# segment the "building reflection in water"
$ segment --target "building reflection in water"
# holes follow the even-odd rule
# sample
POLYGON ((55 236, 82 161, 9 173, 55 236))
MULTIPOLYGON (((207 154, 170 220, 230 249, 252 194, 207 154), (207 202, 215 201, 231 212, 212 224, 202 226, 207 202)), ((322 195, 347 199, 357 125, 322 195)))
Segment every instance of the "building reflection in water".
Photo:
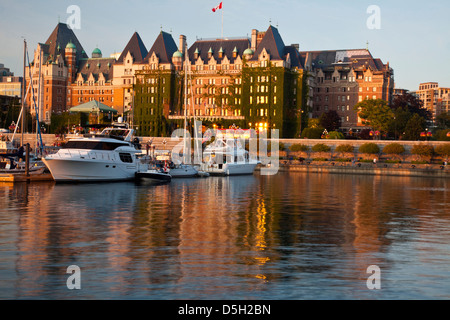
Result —
POLYGON ((281 290, 268 296, 296 297, 295 290, 315 286, 345 286, 356 289, 364 289, 368 275, 367 266, 378 265, 384 270, 394 269, 396 258, 392 253, 405 254, 397 251, 405 244, 416 244, 411 254, 424 264, 435 258, 432 254, 444 254, 442 235, 450 232, 443 226, 438 236, 433 231, 450 221, 447 180, 332 175, 280 174, 272 177, 253 176, 174 180, 168 185, 142 186, 131 183, 74 185, 36 184, 0 184, 0 194, 5 212, 0 218, 0 238, 2 242, 3 278, 9 279, 2 285, 17 297, 71 298, 152 297, 199 298, 203 297, 228 298, 238 292, 246 292, 243 297, 250 298, 268 290, 281 290), (70 292, 66 287, 66 267, 77 264, 82 270, 82 292, 70 292), (291 282, 296 289, 288 293, 279 285, 291 282))

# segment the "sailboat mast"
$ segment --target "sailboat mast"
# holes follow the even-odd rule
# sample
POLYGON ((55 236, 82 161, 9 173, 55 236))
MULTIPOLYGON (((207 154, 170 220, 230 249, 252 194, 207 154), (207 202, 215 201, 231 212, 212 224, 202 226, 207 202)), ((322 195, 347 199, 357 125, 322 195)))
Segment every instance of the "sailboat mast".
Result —
POLYGON ((184 150, 183 153, 185 156, 184 162, 186 163, 187 157, 187 149, 188 151, 186 135, 187 125, 187 94, 188 96, 187 83, 187 44, 185 50, 184 72, 185 73, 184 86, 184 93, 185 91, 184 98, 184 131, 183 146, 184 150))
POLYGON ((21 125, 21 146, 25 145, 24 144, 24 120, 25 114, 24 110, 25 102, 25 98, 26 72, 26 41, 24 38, 24 45, 23 64, 23 71, 22 90, 22 97, 21 106, 22 110, 21 125))

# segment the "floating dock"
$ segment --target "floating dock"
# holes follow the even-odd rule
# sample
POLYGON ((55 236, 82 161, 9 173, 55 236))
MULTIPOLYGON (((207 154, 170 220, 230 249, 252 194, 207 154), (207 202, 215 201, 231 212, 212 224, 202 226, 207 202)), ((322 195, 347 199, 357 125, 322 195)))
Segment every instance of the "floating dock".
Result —
POLYGON ((51 181, 55 181, 50 173, 43 173, 35 174, 31 173, 27 175, 26 173, 0 173, 0 182, 36 182, 51 181))

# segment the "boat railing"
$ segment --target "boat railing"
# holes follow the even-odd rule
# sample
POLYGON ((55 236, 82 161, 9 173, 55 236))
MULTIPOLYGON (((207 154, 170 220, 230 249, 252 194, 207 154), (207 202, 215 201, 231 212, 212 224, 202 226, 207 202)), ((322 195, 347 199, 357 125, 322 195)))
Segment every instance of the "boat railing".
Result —
POLYGON ((53 158, 67 159, 68 158, 76 158, 92 160, 106 160, 110 161, 113 160, 109 153, 98 152, 94 151, 85 151, 69 149, 61 149, 59 152, 52 155, 53 158))

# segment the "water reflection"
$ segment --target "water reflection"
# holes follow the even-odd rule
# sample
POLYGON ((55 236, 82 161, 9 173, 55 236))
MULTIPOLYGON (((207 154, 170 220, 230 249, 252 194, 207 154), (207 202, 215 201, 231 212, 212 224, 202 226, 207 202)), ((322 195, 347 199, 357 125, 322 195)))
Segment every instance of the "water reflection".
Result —
POLYGON ((37 184, 0 184, 0 197, 3 209, 0 216, 1 298, 70 298, 231 299, 267 298, 272 299, 396 298, 421 297, 450 298, 448 276, 450 224, 448 181, 402 177, 376 177, 332 175, 311 175, 298 173, 264 177, 256 175, 240 177, 173 180, 169 185, 141 186, 130 183, 73 185, 37 184), (375 293, 366 289, 367 269, 371 265, 378 265, 384 272, 383 290, 375 293), (82 291, 69 291, 66 286, 66 267, 77 264, 82 270, 82 291))

